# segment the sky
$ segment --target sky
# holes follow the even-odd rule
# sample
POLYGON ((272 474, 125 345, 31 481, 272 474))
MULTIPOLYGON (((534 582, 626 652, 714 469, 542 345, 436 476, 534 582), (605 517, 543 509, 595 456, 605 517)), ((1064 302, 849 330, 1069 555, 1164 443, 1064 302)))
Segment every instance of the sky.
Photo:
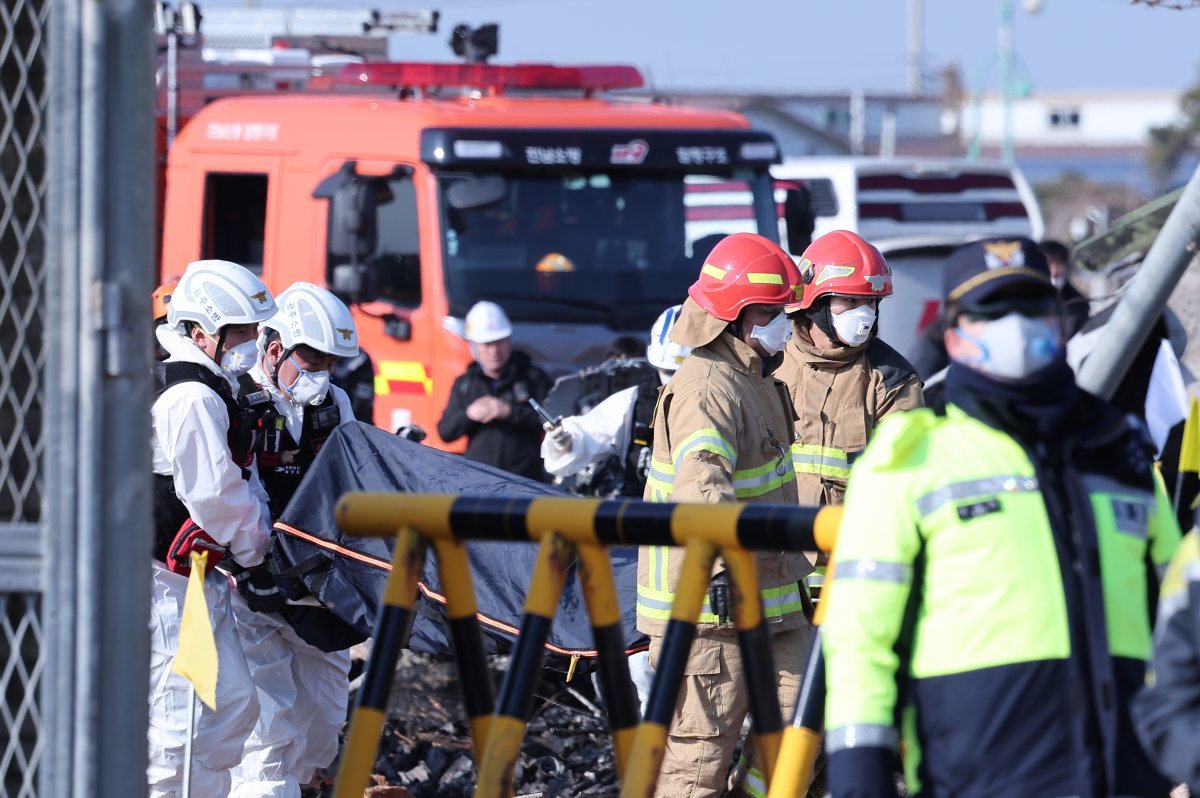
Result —
MULTIPOLYGON (((454 58, 446 43, 455 24, 500 23, 499 64, 523 61, 631 63, 643 69, 649 83, 660 89, 706 89, 789 92, 861 89, 870 92, 905 91, 908 0, 502 0, 436 0, 428 3, 366 0, 364 8, 432 8, 442 12, 439 32, 404 37, 405 56, 413 60, 446 60, 454 58)), ((1200 9, 1156 8, 1123 0, 1040 0, 1041 9, 1031 14, 1025 6, 1035 0, 1013 0, 1015 46, 1020 66, 1033 89, 1184 89, 1200 80, 1200 9)), ((947 64, 958 64, 968 90, 999 88, 997 42, 1002 0, 924 0, 924 63, 930 89, 936 88, 935 75, 947 64)), ((258 0, 259 7, 338 6, 333 0, 258 0)), ((244 6, 239 0, 199 0, 201 7, 244 6)))

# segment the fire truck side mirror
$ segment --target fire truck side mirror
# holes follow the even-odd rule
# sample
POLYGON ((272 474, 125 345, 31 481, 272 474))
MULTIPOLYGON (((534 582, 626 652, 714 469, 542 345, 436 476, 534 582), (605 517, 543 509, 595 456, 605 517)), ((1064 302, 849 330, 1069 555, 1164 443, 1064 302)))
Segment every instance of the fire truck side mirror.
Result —
POLYGON ((372 256, 377 246, 376 210, 375 191, 369 181, 356 180, 338 188, 330 199, 328 248, 331 255, 337 258, 348 258, 357 259, 372 256))
POLYGON ((376 213, 378 194, 377 181, 362 178, 355 174, 353 162, 349 162, 339 172, 323 180, 313 193, 313 197, 329 199, 327 247, 329 268, 327 283, 330 290, 347 302, 367 302, 376 299, 377 281, 374 274, 374 267, 368 259, 374 254, 378 244, 376 213))

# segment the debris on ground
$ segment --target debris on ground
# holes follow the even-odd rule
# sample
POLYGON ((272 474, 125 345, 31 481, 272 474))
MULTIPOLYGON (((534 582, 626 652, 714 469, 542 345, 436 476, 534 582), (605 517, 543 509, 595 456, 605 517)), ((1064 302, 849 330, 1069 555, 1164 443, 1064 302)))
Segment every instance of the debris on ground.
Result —
MULTIPOLYGON (((456 663, 452 656, 432 656, 404 650, 398 664, 372 778, 374 784, 364 796, 370 798, 471 798, 475 787, 475 769, 466 715, 462 704, 456 663)), ((515 772, 515 797, 520 798, 563 796, 614 796, 619 793, 610 735, 589 678, 578 673, 568 685, 563 674, 547 669, 540 686, 515 772)), ((496 655, 489 660, 494 693, 498 691, 509 658, 496 655)), ((337 769, 336 761, 323 776, 321 796, 333 796, 332 781, 337 769)))

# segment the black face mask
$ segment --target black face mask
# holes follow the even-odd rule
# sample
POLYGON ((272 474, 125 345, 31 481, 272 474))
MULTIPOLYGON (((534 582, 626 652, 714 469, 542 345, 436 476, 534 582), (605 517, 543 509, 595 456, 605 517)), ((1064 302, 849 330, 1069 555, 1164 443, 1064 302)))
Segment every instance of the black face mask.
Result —
POLYGON ((829 298, 820 300, 816 306, 812 306, 803 312, 806 318, 819 329, 832 341, 841 343, 834 327, 829 298))

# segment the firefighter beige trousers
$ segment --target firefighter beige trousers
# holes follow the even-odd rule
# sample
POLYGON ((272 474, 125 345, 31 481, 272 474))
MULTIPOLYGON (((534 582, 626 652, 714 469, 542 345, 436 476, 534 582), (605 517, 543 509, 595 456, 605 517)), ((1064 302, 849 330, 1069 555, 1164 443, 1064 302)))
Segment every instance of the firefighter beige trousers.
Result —
MULTIPOLYGON (((748 708, 741 655, 733 629, 695 639, 688 661, 655 792, 660 798, 706 798, 723 794, 729 768, 748 708)), ((811 625, 778 633, 772 636, 774 662, 779 674, 778 692, 785 724, 789 721, 799 690, 812 633, 811 625)), ((650 666, 656 665, 663 640, 661 636, 650 636, 650 666)))

